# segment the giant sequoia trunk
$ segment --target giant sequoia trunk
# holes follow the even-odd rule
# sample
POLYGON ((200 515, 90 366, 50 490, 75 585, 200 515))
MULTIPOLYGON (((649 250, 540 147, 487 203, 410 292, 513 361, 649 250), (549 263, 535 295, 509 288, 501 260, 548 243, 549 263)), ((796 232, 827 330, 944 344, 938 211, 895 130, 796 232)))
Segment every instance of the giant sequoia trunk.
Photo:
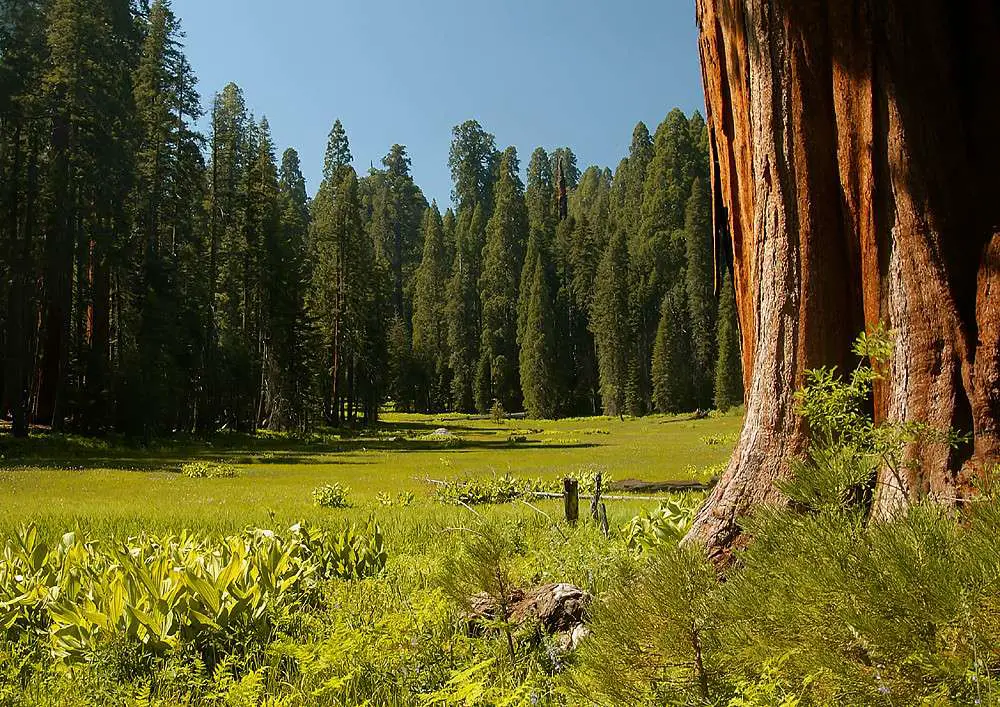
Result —
POLYGON ((992 0, 696 0, 710 142, 717 234, 731 235, 747 390, 747 412, 743 432, 727 471, 699 515, 690 536, 720 552, 739 536, 739 517, 758 504, 782 502, 773 482, 787 473, 789 458, 803 451, 806 432, 794 413, 793 394, 809 367, 850 364, 850 343, 861 328, 883 321, 895 330, 896 344, 886 380, 876 390, 875 413, 880 420, 923 420, 938 428, 971 432, 974 443, 956 450, 942 444, 915 445, 907 453, 917 462, 901 481, 885 474, 878 487, 875 512, 884 517, 927 495, 951 504, 966 496, 973 476, 1000 457, 1000 140, 999 136, 1000 10, 992 0))

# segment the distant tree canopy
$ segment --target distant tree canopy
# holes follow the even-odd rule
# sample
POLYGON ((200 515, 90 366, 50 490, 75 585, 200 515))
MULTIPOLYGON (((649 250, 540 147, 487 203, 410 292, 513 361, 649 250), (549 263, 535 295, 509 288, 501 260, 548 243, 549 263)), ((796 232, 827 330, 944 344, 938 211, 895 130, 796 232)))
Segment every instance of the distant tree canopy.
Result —
POLYGON ((644 124, 636 125, 629 154, 616 169, 580 166, 570 147, 535 148, 523 176, 516 148, 499 149, 494 136, 473 119, 456 126, 448 159, 454 182, 452 209, 430 204, 414 181, 406 146, 391 145, 379 168, 356 174, 346 126, 335 120, 324 155, 323 180, 310 200, 296 150, 276 147, 267 120, 251 115, 240 87, 230 83, 210 100, 208 135, 194 128, 204 113, 183 48, 181 26, 168 0, 83 3, 66 0, 21 0, 6 9, 0 31, 0 407, 16 435, 27 435, 31 423, 96 434, 114 430, 146 439, 176 431, 286 429, 372 423, 387 402, 406 410, 485 412, 495 403, 542 417, 681 411, 737 402, 740 385, 733 298, 717 318, 705 122, 673 110, 652 136, 644 124))

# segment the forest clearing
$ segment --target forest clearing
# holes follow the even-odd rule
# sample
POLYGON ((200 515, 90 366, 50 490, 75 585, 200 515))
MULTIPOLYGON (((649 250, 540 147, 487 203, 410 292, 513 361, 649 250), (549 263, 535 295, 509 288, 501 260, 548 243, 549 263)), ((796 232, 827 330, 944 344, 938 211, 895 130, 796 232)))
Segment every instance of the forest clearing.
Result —
MULTIPOLYGON (((484 480, 510 475, 519 479, 558 482, 569 472, 602 472, 607 480, 706 481, 719 474, 734 445, 741 419, 737 414, 694 420, 687 416, 654 416, 640 419, 588 418, 553 421, 490 420, 464 415, 388 414, 375 429, 345 433, 318 431, 310 436, 220 434, 208 442, 169 440, 151 448, 71 436, 34 436, 28 440, 0 445, 0 527, 10 531, 31 521, 59 535, 78 523, 100 535, 128 535, 143 531, 172 532, 185 527, 205 532, 238 532, 249 526, 277 530, 302 520, 330 523, 364 520, 371 512, 399 517, 398 524, 431 520, 443 509, 434 499, 435 485, 427 480, 484 480), (337 483, 349 488, 350 508, 337 511, 317 508, 311 494, 316 487, 337 483), (236 476, 229 478, 189 478, 182 473, 183 465, 201 462, 231 466, 236 476), (395 499, 399 493, 413 493, 414 501, 403 509, 381 505, 380 494, 395 499)), ((654 504, 646 501, 611 504, 617 519, 654 504)))
POLYGON ((988 0, 739 0, 446 3, 274 3, 263 0, 0 0, 0 707, 432 707, 740 707, 1000 705, 1000 139, 999 3, 988 0))

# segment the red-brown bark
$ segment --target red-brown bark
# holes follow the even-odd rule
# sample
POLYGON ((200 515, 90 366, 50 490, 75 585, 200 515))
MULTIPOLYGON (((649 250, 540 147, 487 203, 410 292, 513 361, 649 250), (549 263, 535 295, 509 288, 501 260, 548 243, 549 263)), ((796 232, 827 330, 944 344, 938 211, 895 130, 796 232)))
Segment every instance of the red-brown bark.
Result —
POLYGON ((692 535, 719 551, 739 535, 739 517, 757 504, 782 502, 773 482, 787 473, 789 458, 803 451, 805 431, 794 414, 793 394, 809 367, 850 364, 850 342, 862 327, 884 321, 895 331, 896 344, 886 381, 875 391, 878 419, 926 421, 937 428, 973 432, 975 444, 956 450, 940 443, 915 446, 907 452, 917 462, 901 484, 887 473, 880 481, 875 511, 885 516, 928 494, 948 503, 962 497, 972 474, 997 461, 1000 411, 1000 304, 1000 218, 998 140, 991 134, 1000 106, 993 83, 1000 77, 1000 55, 995 50, 999 10, 986 0, 696 0, 717 215, 731 234, 747 388, 747 421, 730 466, 697 519, 692 535))

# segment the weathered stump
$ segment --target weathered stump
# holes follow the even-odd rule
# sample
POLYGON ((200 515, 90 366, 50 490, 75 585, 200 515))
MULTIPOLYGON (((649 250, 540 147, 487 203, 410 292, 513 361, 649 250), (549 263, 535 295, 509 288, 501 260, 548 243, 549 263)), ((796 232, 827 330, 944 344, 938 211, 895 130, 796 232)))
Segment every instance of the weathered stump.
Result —
POLYGON ((502 607, 495 597, 487 594, 477 594, 470 599, 470 612, 467 618, 472 631, 481 630, 483 621, 505 620, 511 625, 518 628, 533 624, 537 625, 546 634, 556 637, 562 647, 568 650, 573 650, 588 633, 585 625, 586 611, 592 601, 592 596, 587 592, 573 585, 564 583, 542 585, 527 590, 515 589, 507 599, 506 607, 502 607), (506 616, 502 615, 505 608, 506 616))

